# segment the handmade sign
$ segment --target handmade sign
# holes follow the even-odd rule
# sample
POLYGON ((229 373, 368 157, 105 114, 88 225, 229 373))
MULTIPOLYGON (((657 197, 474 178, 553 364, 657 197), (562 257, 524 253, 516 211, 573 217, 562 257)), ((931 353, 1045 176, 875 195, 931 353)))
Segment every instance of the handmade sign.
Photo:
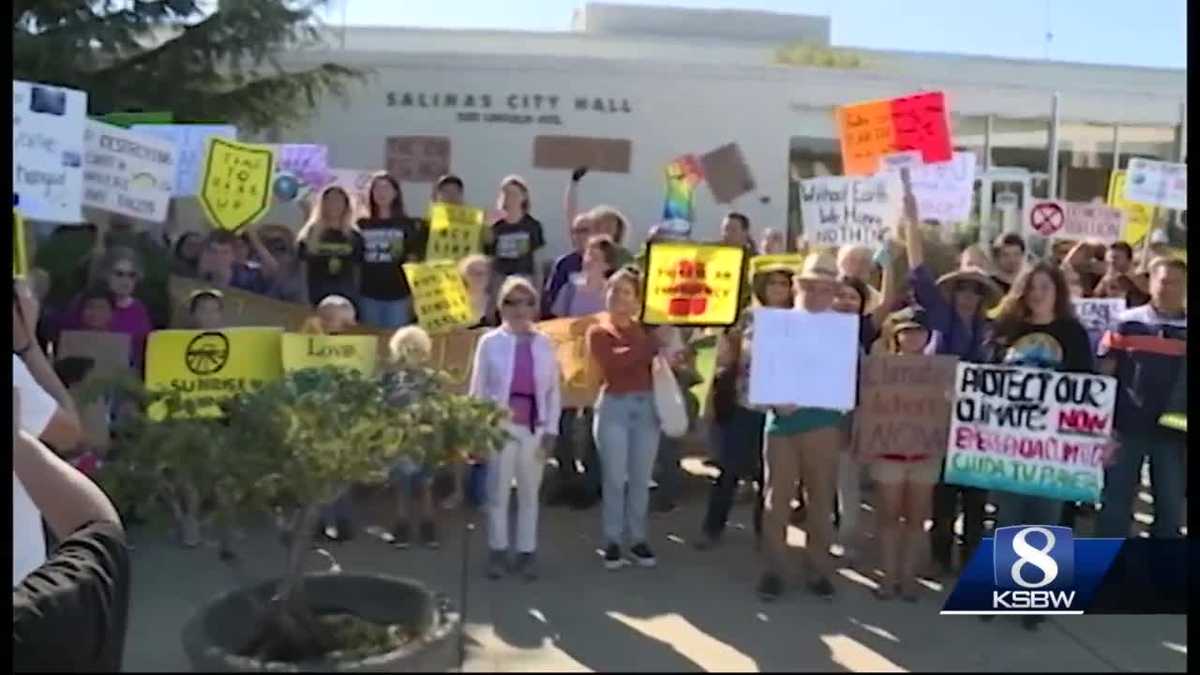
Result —
POLYGON ((948 118, 943 92, 926 92, 889 100, 872 101, 839 107, 836 114, 843 162, 843 174, 847 176, 869 176, 882 169, 882 158, 896 153, 919 152, 924 163, 948 162, 952 157, 948 118))
POLYGON ((215 137, 231 140, 237 140, 237 128, 231 125, 155 124, 136 124, 131 127, 131 131, 164 139, 173 143, 176 149, 176 173, 174 182, 173 197, 190 197, 199 195, 209 139, 215 137))
POLYGON ((324 145, 308 144, 274 144, 267 145, 275 154, 275 174, 272 180, 272 191, 276 197, 285 202, 292 201, 314 187, 325 185, 329 181, 328 147, 324 145))
POLYGON ((429 208, 430 225, 429 236, 426 252, 426 259, 430 261, 446 259, 456 261, 468 255, 481 253, 484 210, 472 207, 443 203, 432 203, 429 208))
POLYGON ((13 80, 13 182, 14 204, 27 219, 72 224, 82 221, 84 134, 88 97, 85 92, 42 84, 13 80))
MULTIPOLYGON (((124 333, 88 331, 62 331, 56 344, 55 361, 71 358, 83 358, 91 361, 91 366, 83 380, 71 387, 70 392, 73 397, 93 382, 107 380, 123 374, 130 374, 131 337, 124 333)), ((88 444, 102 450, 108 449, 110 441, 108 414, 108 401, 102 398, 85 405, 76 399, 88 444)))
POLYGON ((804 236, 807 241, 818 246, 838 246, 850 244, 876 245, 883 243, 898 224, 903 210, 903 189, 899 176, 891 172, 864 178, 822 177, 800 181, 800 200, 804 236))
POLYGON ((1125 198, 1129 201, 1162 206, 1170 209, 1187 210, 1187 164, 1163 162, 1139 158, 1134 158, 1129 161, 1124 193, 1125 198))
POLYGON ((586 335, 589 328, 600 320, 603 314, 555 319, 537 323, 535 328, 550 338, 555 346, 558 362, 562 376, 561 398, 563 408, 584 408, 594 406, 598 395, 601 379, 600 370, 588 350, 586 335))
POLYGON ((373 177, 379 171, 372 171, 353 169, 334 168, 328 170, 325 182, 321 185, 310 189, 304 194, 305 198, 311 197, 321 190, 331 185, 340 187, 350 194, 355 204, 359 207, 368 203, 370 183, 373 177))
POLYGON ((13 213, 13 279, 27 277, 28 271, 28 259, 26 251, 26 232, 25 223, 23 218, 18 210, 14 208, 13 213))
MULTIPOLYGON (((223 300, 223 323, 231 327, 264 326, 277 327, 293 331, 298 330, 307 318, 314 314, 314 310, 308 305, 281 301, 270 297, 234 288, 222 288, 223 300)), ((212 285, 200 280, 173 275, 168 279, 168 289, 172 310, 171 327, 182 328, 188 326, 187 307, 188 298, 194 291, 212 288, 212 285)))
POLYGON ((285 333, 282 337, 282 364, 284 371, 331 366, 355 370, 366 376, 374 375, 377 368, 377 348, 380 341, 376 335, 317 335, 293 333, 285 333))
POLYGON ((694 155, 687 155, 674 159, 666 168, 666 194, 663 215, 663 221, 682 221, 690 224, 693 219, 693 204, 695 188, 703 179, 703 173, 699 163, 694 155))
POLYGON ((852 447, 858 462, 872 462, 889 453, 914 454, 929 454, 940 460, 943 454, 950 423, 951 405, 958 359, 954 356, 876 354, 863 359, 859 375, 859 402, 855 410, 852 447))
POLYGON ((647 247, 647 255, 642 322, 649 325, 729 326, 737 320, 738 298, 741 292, 743 261, 746 254, 742 247, 682 242, 654 242, 647 247))
POLYGON ((434 182, 439 176, 450 173, 451 141, 447 136, 393 136, 386 139, 384 164, 388 173, 398 181, 411 182, 434 182))
POLYGON ((533 164, 536 168, 570 170, 583 166, 587 167, 592 171, 610 172, 626 174, 630 172, 632 142, 627 139, 594 138, 588 137, 549 135, 539 135, 534 138, 533 151, 533 164))
POLYGON ((1127 172, 1123 170, 1111 171, 1106 204, 1119 209, 1125 213, 1125 225, 1120 239, 1134 246, 1140 245, 1154 221, 1155 207, 1125 199, 1125 185, 1127 172))
POLYGON ((478 317, 474 317, 464 281, 458 272, 455 263, 451 261, 435 261, 426 263, 404 263, 403 269, 412 291, 413 301, 419 325, 431 335, 439 334, 458 328, 464 328, 476 323, 478 317))
POLYGON ((148 221, 161 223, 166 220, 176 174, 176 149, 170 142, 89 119, 85 129, 85 146, 83 191, 83 205, 148 221))
MULTIPOLYGON (((198 408, 195 416, 206 418, 220 417, 219 402, 235 395, 239 392, 252 390, 282 377, 281 340, 282 330, 278 328, 229 328, 216 331, 188 330, 161 330, 151 332, 148 338, 146 358, 146 385, 149 389, 179 392, 186 400, 194 401, 198 408)), ((166 412, 164 407, 148 411, 152 418, 161 419, 166 412)))
POLYGON ((1113 323, 1116 316, 1126 310, 1126 300, 1122 298, 1071 298, 1077 318, 1087 331, 1091 345, 1092 353, 1095 353, 1100 340, 1113 323))
POLYGON ((832 312, 813 313, 802 311, 761 307, 753 309, 752 352, 749 387, 749 401, 751 405, 789 405, 847 411, 855 407, 857 383, 859 316, 832 312))
POLYGON ((767 267, 784 267, 790 270, 795 274, 799 274, 802 269, 805 258, 805 254, 797 253, 789 253, 787 254, 774 254, 760 255, 752 257, 750 261, 749 271, 751 280, 763 269, 767 267))
POLYGON ((476 329, 459 329, 431 336, 432 348, 431 367, 443 371, 449 380, 450 391, 457 394, 467 394, 476 347, 479 339, 488 329, 478 328, 476 329))
POLYGON ((726 204, 755 189, 756 185, 737 143, 729 143, 701 156, 700 161, 702 173, 717 203, 726 204))
POLYGON ((271 182, 274 170, 274 152, 267 146, 245 144, 218 138, 210 138, 205 163, 200 201, 210 222, 219 229, 234 231, 261 218, 270 207, 271 182))
POLYGON ((960 363, 957 369, 954 406, 945 465, 946 483, 1017 493, 1065 501, 1099 502, 1103 483, 1103 456, 1112 428, 1117 382, 1113 377, 1083 373, 1062 373, 1046 370, 997 365, 960 363))
POLYGON ((1030 209, 1029 221, 1027 225, 1027 235, 1072 240, 1091 240, 1106 243, 1117 241, 1121 237, 1125 215, 1120 209, 1093 203, 1080 203, 1057 200, 1039 200, 1034 202, 1030 209))
POLYGON ((936 220, 942 223, 962 222, 968 219, 973 202, 976 165, 976 154, 969 152, 954 152, 951 160, 933 164, 921 164, 919 153, 911 153, 915 161, 905 162, 905 166, 885 169, 890 172, 898 172, 900 168, 908 168, 911 188, 918 207, 919 218, 936 220))

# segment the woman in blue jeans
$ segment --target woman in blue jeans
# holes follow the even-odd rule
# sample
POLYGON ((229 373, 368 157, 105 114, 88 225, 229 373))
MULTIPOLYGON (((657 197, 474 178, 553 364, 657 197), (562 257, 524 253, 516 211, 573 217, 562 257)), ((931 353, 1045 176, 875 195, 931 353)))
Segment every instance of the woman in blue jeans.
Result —
POLYGON ((646 525, 650 483, 660 437, 660 426, 654 402, 651 368, 661 344, 659 337, 636 321, 641 299, 641 279, 635 270, 625 268, 612 275, 606 283, 606 307, 609 314, 587 331, 588 348, 600 367, 602 378, 601 390, 595 408, 593 431, 601 462, 603 531, 606 542, 604 565, 610 570, 622 567, 621 545, 626 533, 632 545, 630 551, 633 561, 644 567, 656 566, 656 558, 647 543, 646 525))

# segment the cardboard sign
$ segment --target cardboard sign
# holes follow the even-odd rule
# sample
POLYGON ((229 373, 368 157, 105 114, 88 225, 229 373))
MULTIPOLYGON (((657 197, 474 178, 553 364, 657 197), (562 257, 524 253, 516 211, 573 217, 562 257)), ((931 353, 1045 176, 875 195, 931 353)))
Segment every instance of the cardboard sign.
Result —
POLYGON ((759 255, 750 259, 750 282, 763 269, 767 267, 785 267, 793 272, 793 274, 799 274, 802 269, 806 255, 799 253, 790 253, 786 254, 775 254, 759 255))
POLYGON ((82 219, 84 135, 88 97, 85 92, 42 84, 13 80, 13 180, 14 204, 27 219, 64 223, 79 223, 82 219))
POLYGON ((838 246, 850 244, 876 245, 883 243, 898 224, 903 210, 903 187, 897 174, 885 173, 877 176, 863 178, 821 177, 800 181, 800 196, 804 235, 807 241, 818 246, 838 246))
MULTIPOLYGON (((267 326, 296 331, 314 312, 313 308, 305 304, 284 302, 270 297, 234 288, 222 288, 224 324, 231 327, 267 326)), ((195 279, 173 275, 167 281, 172 310, 172 326, 182 328, 188 325, 187 302, 191 293, 198 290, 212 288, 212 284, 195 279)))
POLYGON ((694 155, 685 155, 674 160, 665 168, 666 184, 666 194, 663 215, 663 221, 679 221, 691 223, 693 218, 693 205, 695 188, 703 179, 703 173, 698 160, 694 155))
POLYGON ((1112 429, 1117 380, 1107 376, 1006 366, 960 363, 957 369, 954 406, 945 467, 945 482, 1066 501, 1099 502, 1103 483, 1103 453, 1112 429))
POLYGON ((370 335, 317 335, 293 333, 285 333, 282 338, 282 366, 285 371, 331 366, 355 370, 366 376, 375 375, 377 368, 377 350, 380 341, 378 337, 370 335))
POLYGON ((1070 202, 1058 200, 1038 200, 1033 203, 1027 225, 1027 236, 1038 236, 1074 240, 1092 240, 1107 243, 1117 241, 1121 236, 1124 225, 1125 214, 1119 209, 1098 204, 1070 202))
POLYGON ((205 163, 200 201, 210 222, 219 229, 234 231, 261 218, 270 207, 271 183, 274 172, 274 152, 266 146, 239 143, 218 138, 210 138, 205 163))
POLYGON ((447 136, 393 136, 386 139, 384 166, 389 174, 399 181, 406 182, 435 182, 439 176, 450 173, 451 141, 447 136))
POLYGON ((26 233, 25 222, 19 211, 14 208, 13 213, 13 279, 27 277, 28 271, 28 259, 26 249, 26 233))
POLYGON ((449 388, 452 393, 465 395, 468 390, 475 352, 479 339, 489 329, 483 328, 475 329, 459 329, 431 336, 432 346, 431 367, 443 371, 449 379, 449 388))
POLYGON ((859 375, 860 400, 855 410, 852 447, 858 462, 872 462, 889 453, 910 455, 927 454, 940 461, 949 429, 952 397, 958 359, 953 356, 899 355, 877 354, 863 359, 859 375))
POLYGON ((1139 158, 1129 160, 1127 179, 1125 184, 1124 195, 1128 201, 1161 206, 1171 209, 1187 210, 1187 164, 1163 162, 1139 158))
POLYGON ((324 145, 308 144, 273 144, 267 145, 275 154, 275 174, 272 180, 272 191, 281 201, 289 202, 306 193, 315 186, 324 186, 329 180, 328 147, 324 145))
POLYGON ((131 127, 131 131, 164 139, 173 143, 176 149, 176 174, 174 182, 173 197, 190 197, 199 195, 205 160, 209 139, 214 137, 232 140, 237 140, 237 128, 231 125, 152 124, 136 124, 131 127))
POLYGON ((484 211, 473 207, 441 203, 432 203, 429 208, 430 224, 429 237, 426 252, 426 259, 430 261, 443 259, 456 261, 469 255, 481 252, 484 211))
POLYGON ((84 185, 83 203, 91 207, 148 221, 161 223, 166 220, 176 174, 176 151, 174 145, 167 141, 92 120, 88 120, 85 132, 84 185))
POLYGON ((549 135, 539 135, 534 138, 533 151, 533 164, 536 168, 570 170, 586 165, 590 170, 625 174, 629 173, 631 161, 631 141, 626 139, 618 139, 549 135))
POLYGON ((1125 170, 1111 171, 1106 204, 1119 209, 1125 213, 1125 225, 1120 239, 1134 246, 1139 245, 1150 229, 1154 221, 1155 207, 1125 199, 1125 185, 1127 174, 1125 170))
POLYGON ((701 156, 700 163, 704 177, 717 203, 726 204, 755 189, 756 185, 737 143, 729 143, 701 156))
POLYGON ((1100 340, 1112 324, 1117 316, 1126 309, 1126 300, 1122 298, 1071 298, 1078 319, 1087 331, 1091 345, 1092 353, 1095 353, 1100 340))
POLYGON ((413 302, 419 325, 431 335, 440 334, 458 328, 465 328, 476 323, 465 284, 452 261, 436 261, 425 263, 404 263, 403 269, 412 291, 413 302))
POLYGON ((839 107, 836 113, 844 168, 843 174, 847 176, 869 176, 882 169, 882 158, 896 153, 919 152, 925 164, 951 161, 952 155, 948 118, 943 92, 926 92, 893 99, 867 102, 839 107))
MULTIPOLYGON (((92 367, 83 380, 69 389, 72 396, 93 382, 109 379, 130 371, 131 337, 126 333, 86 331, 62 331, 56 346, 55 360, 76 357, 86 358, 92 362, 92 367)), ((76 399, 84 432, 89 444, 102 450, 107 450, 111 444, 107 401, 102 398, 84 406, 76 399)))
POLYGON ((811 313, 794 309, 754 308, 748 397, 750 405, 793 405, 833 410, 848 411, 855 407, 857 383, 859 316, 833 312, 811 313))
POLYGON ((658 242, 648 245, 642 322, 649 325, 728 326, 736 321, 741 288, 745 250, 739 247, 681 242, 658 242))
MULTIPOLYGON (((163 330, 151 332, 148 337, 146 359, 146 386, 152 390, 167 390, 180 392, 185 399, 195 401, 199 407, 195 416, 205 418, 221 417, 218 403, 243 391, 249 391, 281 378, 283 374, 281 347, 282 330, 278 328, 229 328, 216 331, 186 330, 163 330)), ((162 407, 148 412, 152 418, 160 419, 167 412, 162 407)))
POLYGON ((588 329, 600 320, 603 314, 555 319, 537 323, 536 328, 549 337, 555 346, 562 379, 561 396, 563 409, 594 407, 601 381, 601 373, 588 348, 586 337, 588 329))
MULTIPOLYGON (((976 154, 969 152, 954 152, 951 161, 932 164, 921 164, 919 153, 912 153, 908 156, 916 160, 907 163, 912 191, 917 202, 919 218, 936 220, 942 223, 955 223, 965 221, 969 218, 974 196, 974 184, 976 168, 976 154)), ((886 169, 898 173, 899 167, 886 169)))

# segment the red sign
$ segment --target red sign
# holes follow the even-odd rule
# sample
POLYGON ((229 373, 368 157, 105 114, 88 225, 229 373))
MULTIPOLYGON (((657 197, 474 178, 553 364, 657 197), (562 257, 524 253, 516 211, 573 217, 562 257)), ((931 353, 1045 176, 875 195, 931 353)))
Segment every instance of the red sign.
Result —
POLYGON ((837 113, 845 176, 872 175, 881 169, 882 158, 895 153, 919 152, 924 163, 929 164, 952 160, 952 150, 949 125, 943 92, 925 92, 888 100, 866 102, 840 107, 837 113))

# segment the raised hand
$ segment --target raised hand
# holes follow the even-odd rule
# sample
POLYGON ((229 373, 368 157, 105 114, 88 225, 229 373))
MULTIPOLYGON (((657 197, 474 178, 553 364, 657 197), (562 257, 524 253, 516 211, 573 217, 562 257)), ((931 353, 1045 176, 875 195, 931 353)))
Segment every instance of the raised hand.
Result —
POLYGON ((572 182, 577 182, 581 180, 588 172, 589 168, 585 166, 581 166, 573 170, 571 177, 572 182))

